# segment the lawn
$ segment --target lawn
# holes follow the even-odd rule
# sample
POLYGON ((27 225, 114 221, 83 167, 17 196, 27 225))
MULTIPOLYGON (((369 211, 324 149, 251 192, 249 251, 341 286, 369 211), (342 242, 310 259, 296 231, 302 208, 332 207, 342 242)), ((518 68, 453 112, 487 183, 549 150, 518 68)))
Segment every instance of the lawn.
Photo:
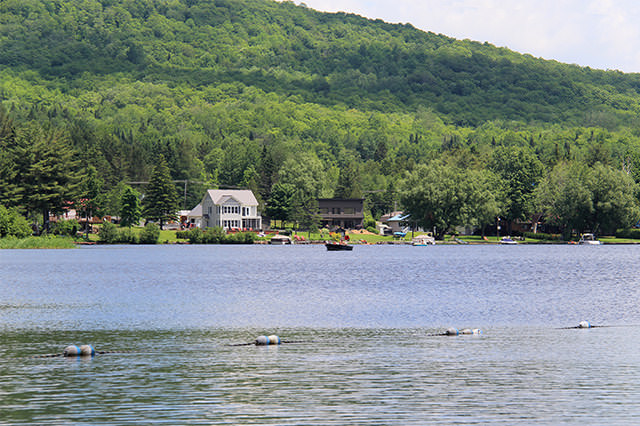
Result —
MULTIPOLYGON (((0 249, 5 248, 70 248, 74 246, 72 238, 48 236, 49 237, 31 237, 24 239, 14 239, 8 238, 0 239, 0 249)), ((378 244, 394 242, 411 242, 412 238, 411 232, 401 238, 390 236, 384 236, 368 233, 348 232, 349 242, 353 244, 378 244)), ((496 236, 489 236, 485 238, 478 236, 459 236, 458 239, 472 244, 498 244, 501 240, 496 236)), ((297 236, 305 241, 320 242, 331 239, 326 233, 313 232, 309 233, 305 232, 297 232, 297 236)), ((178 239, 174 230, 161 230, 158 244, 173 244, 187 241, 178 239)), ((640 240, 619 238, 609 236, 598 239, 606 244, 640 244, 640 240)), ((526 240, 517 242, 524 244, 569 244, 564 241, 549 241, 527 238, 526 240)), ((99 234, 89 234, 87 239, 83 236, 75 239, 76 242, 99 242, 99 234)), ((456 244, 455 236, 449 234, 444 241, 438 241, 437 244, 456 244)), ((276 233, 270 233, 264 237, 259 237, 256 241, 268 241, 276 233)), ((142 231, 143 227, 132 227, 133 232, 138 233, 142 231)), ((292 239, 296 239, 293 231, 292 239)), ((417 231, 414 236, 421 235, 417 231)))

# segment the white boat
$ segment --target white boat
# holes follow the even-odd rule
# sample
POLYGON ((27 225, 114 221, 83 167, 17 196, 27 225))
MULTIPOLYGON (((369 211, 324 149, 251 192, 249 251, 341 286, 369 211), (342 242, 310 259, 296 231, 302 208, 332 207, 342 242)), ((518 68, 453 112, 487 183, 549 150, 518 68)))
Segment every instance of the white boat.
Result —
POLYGON ((269 243, 272 245, 283 245, 292 244, 292 240, 289 236, 281 235, 275 235, 270 239, 269 243))
POLYGON ((514 245, 518 243, 510 237, 503 237, 500 242, 500 244, 510 245, 514 245))
POLYGON ((593 245, 598 245, 602 244, 602 242, 596 239, 594 235, 595 234, 588 233, 584 233, 586 234, 582 234, 582 235, 578 243, 578 244, 593 245))
POLYGON ((415 246, 419 246, 434 245, 436 244, 435 239, 431 233, 427 233, 414 237, 412 240, 412 245, 415 246))

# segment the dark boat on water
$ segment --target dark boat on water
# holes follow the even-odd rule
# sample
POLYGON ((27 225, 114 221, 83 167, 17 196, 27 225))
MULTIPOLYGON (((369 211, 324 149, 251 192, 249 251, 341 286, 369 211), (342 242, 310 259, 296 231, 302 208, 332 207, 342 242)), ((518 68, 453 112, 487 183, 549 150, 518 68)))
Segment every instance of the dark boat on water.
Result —
POLYGON ((325 245, 328 251, 349 251, 353 250, 353 246, 349 245, 345 243, 331 242, 326 242, 325 245))

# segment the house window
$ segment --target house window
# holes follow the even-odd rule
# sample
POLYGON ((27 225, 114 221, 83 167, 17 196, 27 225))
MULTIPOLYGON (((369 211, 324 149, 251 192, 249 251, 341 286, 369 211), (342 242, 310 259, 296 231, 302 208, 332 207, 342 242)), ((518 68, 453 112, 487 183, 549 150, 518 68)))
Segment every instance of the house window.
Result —
POLYGON ((348 214, 351 215, 355 214, 355 208, 351 207, 345 207, 344 210, 344 214, 348 214))

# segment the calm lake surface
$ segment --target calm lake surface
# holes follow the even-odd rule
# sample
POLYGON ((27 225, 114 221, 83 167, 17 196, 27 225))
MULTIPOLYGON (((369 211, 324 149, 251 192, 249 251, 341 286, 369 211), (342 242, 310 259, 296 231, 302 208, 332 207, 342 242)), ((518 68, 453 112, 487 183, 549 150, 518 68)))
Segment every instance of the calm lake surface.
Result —
POLYGON ((67 250, 0 250, 0 424, 87 424, 302 425, 600 424, 637 425, 640 419, 640 246, 358 246, 351 252, 327 252, 323 246, 98 246, 67 250), (109 353, 86 359, 34 358, 38 354, 60 353, 66 345, 87 343, 109 353), (299 342, 265 347, 228 345, 248 342, 265 333, 299 342), (449 327, 483 329, 480 336, 434 337, 449 327), (583 320, 610 327, 565 330, 583 320))

